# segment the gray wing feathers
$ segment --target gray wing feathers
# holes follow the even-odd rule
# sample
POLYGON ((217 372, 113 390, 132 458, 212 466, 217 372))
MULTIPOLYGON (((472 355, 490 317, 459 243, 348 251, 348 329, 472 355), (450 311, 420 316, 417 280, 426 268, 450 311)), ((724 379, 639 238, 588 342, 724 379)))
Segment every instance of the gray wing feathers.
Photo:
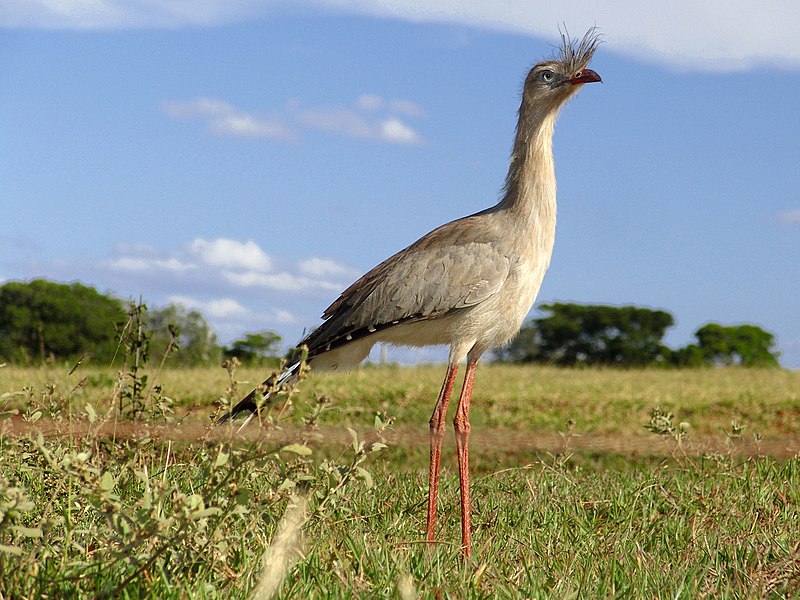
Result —
POLYGON ((366 299, 364 304, 372 318, 380 316, 377 312, 389 306, 394 312, 393 320, 417 314, 426 317, 434 317, 454 309, 474 306, 492 295, 501 287, 509 272, 509 261, 488 244, 471 243, 437 250, 429 249, 423 252, 411 252, 402 257, 403 266, 380 283, 366 299), (370 310, 374 303, 375 311, 370 310))
POLYGON ((489 243, 473 242, 454 246, 416 248, 412 246, 381 264, 348 289, 326 312, 326 318, 338 316, 339 326, 356 328, 402 320, 414 316, 432 318, 454 309, 467 308, 478 304, 494 294, 501 288, 511 270, 510 260, 501 254, 489 243))
POLYGON ((405 249, 390 257, 367 273, 345 290, 336 301, 327 308, 323 315, 324 323, 300 342, 308 345, 311 355, 323 350, 340 338, 350 339, 349 335, 360 330, 373 331, 391 326, 395 323, 435 318, 452 310, 467 309, 483 302, 501 289, 513 267, 513 259, 497 250, 496 240, 502 238, 486 220, 487 215, 479 213, 439 227, 405 249))

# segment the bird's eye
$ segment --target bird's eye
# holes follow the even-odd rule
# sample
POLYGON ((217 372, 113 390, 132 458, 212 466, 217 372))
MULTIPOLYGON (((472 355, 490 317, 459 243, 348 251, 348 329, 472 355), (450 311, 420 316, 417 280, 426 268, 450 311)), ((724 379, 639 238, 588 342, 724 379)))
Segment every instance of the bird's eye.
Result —
POLYGON ((546 71, 541 72, 539 77, 541 81, 548 83, 552 82, 554 78, 554 72, 548 70, 546 71))

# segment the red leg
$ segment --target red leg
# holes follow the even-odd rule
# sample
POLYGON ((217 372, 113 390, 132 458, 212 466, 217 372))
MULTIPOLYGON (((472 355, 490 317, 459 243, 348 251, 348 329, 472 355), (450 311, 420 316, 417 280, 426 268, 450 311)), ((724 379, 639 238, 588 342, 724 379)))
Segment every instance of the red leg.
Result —
POLYGON ((471 427, 469 421, 470 404, 474 377, 477 365, 477 359, 473 360, 469 359, 467 365, 464 383, 454 421, 454 426, 456 437, 460 484, 460 491, 462 514, 462 551, 465 558, 469 558, 471 551, 471 527, 470 514, 471 510, 469 480, 469 467, 468 444, 471 427))
POLYGON ((444 381, 434 410, 430 420, 430 454, 429 487, 426 538, 428 542, 432 542, 434 538, 436 515, 440 464, 442 443, 444 437, 447 408, 458 368, 458 363, 448 365, 444 381))

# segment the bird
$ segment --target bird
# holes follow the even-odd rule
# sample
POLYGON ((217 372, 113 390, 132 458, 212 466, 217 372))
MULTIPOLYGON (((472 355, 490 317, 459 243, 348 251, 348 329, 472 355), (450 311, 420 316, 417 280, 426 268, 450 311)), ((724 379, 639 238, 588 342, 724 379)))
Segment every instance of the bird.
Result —
MULTIPOLYGON (((376 342, 409 347, 447 345, 449 352, 445 375, 429 424, 430 438, 429 484, 427 503, 426 542, 435 542, 440 465, 448 405, 460 364, 466 359, 464 379, 454 418, 461 507, 461 554, 468 559, 471 554, 471 506, 469 476, 470 405, 478 361, 486 351, 504 346, 516 335, 535 300, 551 260, 556 228, 556 183, 552 145, 554 127, 559 110, 584 84, 602 81, 600 76, 588 66, 601 40, 594 27, 578 40, 562 32, 560 45, 552 58, 534 64, 524 81, 509 167, 499 202, 489 208, 442 225, 374 267, 343 292, 322 314, 323 323, 298 343, 307 350, 307 363, 313 370, 350 369, 363 362, 376 342)), ((303 361, 295 359, 265 381, 259 390, 274 390, 298 376, 303 361)), ((253 413, 264 404, 255 402, 260 391, 255 389, 217 421, 221 423, 245 411, 253 413)), ((270 401, 268 391, 262 401, 270 401)))

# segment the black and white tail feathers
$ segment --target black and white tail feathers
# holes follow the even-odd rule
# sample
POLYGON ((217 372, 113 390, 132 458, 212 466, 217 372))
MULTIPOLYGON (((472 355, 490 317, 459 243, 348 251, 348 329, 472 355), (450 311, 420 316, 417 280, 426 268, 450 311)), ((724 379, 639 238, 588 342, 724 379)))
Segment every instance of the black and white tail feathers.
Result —
MULTIPOLYGON (((253 390, 244 398, 233 407, 232 410, 221 417, 217 420, 216 424, 221 424, 236 417, 240 412, 248 412, 255 413, 257 410, 256 397, 260 389, 267 389, 265 390, 280 388, 283 384, 292 379, 297 377, 298 373, 303 362, 301 359, 293 361, 279 373, 274 373, 257 388, 253 390)), ((268 404, 270 400, 270 394, 267 390, 264 394, 264 404, 268 404)))

